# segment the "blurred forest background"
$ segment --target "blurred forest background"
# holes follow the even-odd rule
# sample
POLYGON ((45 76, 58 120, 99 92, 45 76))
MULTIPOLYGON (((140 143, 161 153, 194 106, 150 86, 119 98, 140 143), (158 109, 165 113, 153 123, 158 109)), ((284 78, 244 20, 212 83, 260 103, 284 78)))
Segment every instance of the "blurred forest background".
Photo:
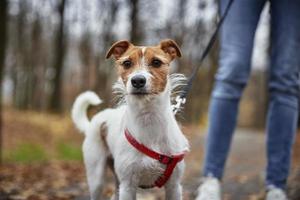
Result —
MULTIPOLYGON (((60 113, 68 111, 76 95, 85 90, 94 90, 104 99, 106 103, 111 105, 111 87, 116 78, 113 63, 103 58, 106 52, 113 42, 122 39, 127 39, 138 45, 150 45, 157 44, 161 39, 172 38, 181 46, 184 56, 173 65, 173 71, 189 75, 193 65, 199 65, 199 58, 213 31, 217 20, 218 7, 215 1, 197 0, 188 0, 164 1, 154 0, 150 2, 145 0, 92 0, 88 1, 78 0, 6 0, 8 6, 2 13, 2 28, 7 27, 1 31, 7 34, 2 36, 1 49, 6 56, 2 59, 3 80, 2 84, 4 104, 20 110, 34 110, 44 112, 50 111, 60 113), (6 10, 7 16, 3 15, 6 10)), ((255 58, 252 85, 247 94, 245 105, 242 110, 241 124, 247 126, 256 126, 261 127, 264 121, 265 103, 266 98, 264 81, 265 67, 264 54, 268 49, 265 36, 268 32, 268 22, 264 22, 263 28, 258 37, 263 45, 257 45, 259 57, 255 58)), ((209 97, 213 84, 215 70, 217 66, 218 48, 217 43, 206 61, 198 76, 197 84, 195 84, 187 105, 184 115, 188 122, 197 122, 202 117, 206 116, 209 97)))
MULTIPOLYGON (((47 0, 0 0, 0 110, 2 129, 0 140, 2 164, 0 171, 0 199, 87 199, 87 189, 82 162, 81 149, 82 136, 76 133, 71 122, 69 114, 72 103, 77 95, 86 90, 92 90, 98 93, 105 103, 102 108, 114 105, 111 87, 117 77, 112 60, 105 60, 105 54, 111 44, 120 39, 127 39, 138 45, 153 45, 166 38, 172 38, 179 44, 184 56, 172 64, 172 71, 189 75, 193 66, 198 65, 200 57, 218 21, 218 3, 214 0, 47 0)), ((266 86, 269 43, 269 23, 268 6, 267 4, 260 21, 255 41, 255 48, 252 60, 252 75, 240 105, 239 127, 236 150, 230 162, 231 170, 225 181, 233 186, 225 189, 227 199, 259 199, 259 194, 263 184, 264 144, 263 132, 268 99, 266 86), (246 163, 235 169, 233 163, 246 163), (257 147, 246 146, 250 140, 257 147), (248 159, 254 155, 262 155, 255 159, 248 159), (237 185, 245 186, 244 190, 237 185)), ((184 130, 191 142, 192 152, 187 159, 189 163, 185 180, 185 199, 189 199, 198 183, 194 178, 199 177, 202 159, 209 100, 218 63, 218 40, 203 65, 194 84, 183 113, 178 119, 186 125, 184 130)), ((113 185, 110 178, 105 192, 108 197, 113 193, 113 185)), ((154 197, 145 193, 142 199, 161 199, 161 193, 154 197)), ((294 161, 299 162, 300 153, 298 148, 294 161)))

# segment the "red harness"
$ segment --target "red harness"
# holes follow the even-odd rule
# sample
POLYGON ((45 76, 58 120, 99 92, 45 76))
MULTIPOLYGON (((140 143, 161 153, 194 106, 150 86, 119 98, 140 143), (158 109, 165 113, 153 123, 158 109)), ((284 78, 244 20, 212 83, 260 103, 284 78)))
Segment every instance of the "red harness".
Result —
POLYGON ((174 155, 169 156, 155 152, 144 145, 138 142, 130 133, 126 128, 125 131, 125 136, 129 143, 139 151, 148 156, 158 161, 166 166, 164 173, 155 181, 153 185, 149 186, 139 186, 142 188, 150 188, 155 187, 155 186, 160 188, 161 187, 167 182, 172 174, 174 169, 176 166, 178 162, 182 161, 185 155, 185 153, 174 155))

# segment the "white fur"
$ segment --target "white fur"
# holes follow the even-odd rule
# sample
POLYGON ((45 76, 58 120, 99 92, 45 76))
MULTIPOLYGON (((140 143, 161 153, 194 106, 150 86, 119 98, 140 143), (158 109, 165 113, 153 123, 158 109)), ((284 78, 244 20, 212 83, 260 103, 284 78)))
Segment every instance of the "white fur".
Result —
POLYGON ((97 105, 102 103, 101 99, 93 92, 89 91, 87 91, 78 96, 73 106, 72 111, 72 118, 75 123, 76 127, 80 130, 79 131, 84 133, 89 125, 89 122, 86 113, 88 106, 93 105, 97 105))
MULTIPOLYGON (((112 109, 106 109, 94 116, 90 122, 87 121, 86 112, 88 104, 95 104, 99 103, 99 98, 96 98, 96 94, 90 92, 81 94, 75 101, 72 113, 74 122, 80 131, 84 131, 86 136, 83 145, 84 160, 87 172, 87 176, 89 188, 92 200, 99 200, 104 182, 104 174, 107 157, 112 156, 114 160, 114 168, 120 183, 118 192, 113 198, 123 200, 132 200, 136 199, 136 190, 141 185, 152 185, 157 178, 163 173, 165 166, 141 153, 129 144, 124 135, 124 129, 127 128, 130 132, 139 142, 156 151, 168 155, 181 153, 185 151, 189 151, 189 145, 187 140, 181 131, 172 112, 171 105, 171 91, 178 82, 172 82, 169 78, 165 91, 157 95, 151 95, 143 97, 132 95, 126 91, 128 89, 121 81, 114 85, 114 90, 120 97, 122 103, 116 108, 112 109), (100 129, 104 125, 107 130, 107 135, 105 135, 105 141, 102 140, 100 129)), ((165 186, 167 200, 182 200, 182 191, 180 182, 184 169, 184 162, 180 161, 177 165, 172 175, 165 186)), ((181 80, 179 75, 176 80, 181 80)))

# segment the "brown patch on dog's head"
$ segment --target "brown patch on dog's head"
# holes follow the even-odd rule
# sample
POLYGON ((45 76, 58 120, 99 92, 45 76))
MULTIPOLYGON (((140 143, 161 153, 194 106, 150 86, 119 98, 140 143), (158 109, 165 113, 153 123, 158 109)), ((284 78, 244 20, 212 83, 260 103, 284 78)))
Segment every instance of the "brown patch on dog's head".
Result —
MULTIPOLYGON (((140 73, 149 77, 146 77, 148 85, 147 86, 147 94, 157 94, 161 92, 165 89, 168 80, 169 68, 170 62, 177 57, 181 57, 181 52, 177 44, 172 40, 169 39, 161 41, 157 46, 148 46, 146 47, 136 46, 132 44, 127 41, 119 41, 112 45, 107 54, 105 58, 109 58, 112 54, 115 59, 115 63, 118 68, 118 73, 122 80, 125 85, 130 84, 128 81, 134 73, 135 74, 140 73)), ((130 91, 127 92, 130 93, 130 91)))
POLYGON ((121 78, 126 86, 130 73, 131 75, 133 72, 138 70, 141 69, 140 60, 142 56, 142 52, 141 48, 134 46, 131 47, 131 48, 126 51, 120 59, 116 61, 116 64, 118 68, 118 73, 121 78))
POLYGON ((169 72, 170 66, 169 68, 170 60, 165 54, 160 47, 150 47, 145 49, 144 56, 145 62, 149 65, 148 70, 151 75, 151 94, 158 94, 161 92, 163 92, 166 86, 168 80, 167 79, 169 72))

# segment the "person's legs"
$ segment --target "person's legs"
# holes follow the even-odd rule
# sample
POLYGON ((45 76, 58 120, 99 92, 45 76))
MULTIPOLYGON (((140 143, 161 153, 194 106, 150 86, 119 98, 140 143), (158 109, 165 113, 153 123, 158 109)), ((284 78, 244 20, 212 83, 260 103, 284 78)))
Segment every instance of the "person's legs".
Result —
POLYGON ((269 85, 270 99, 267 123, 267 154, 268 158, 267 169, 266 184, 284 189, 286 184, 287 179, 289 172, 292 147, 296 131, 298 115, 299 109, 298 110, 299 88, 300 84, 299 80, 300 66, 300 1, 296 0, 271 0, 271 16, 272 20, 271 25, 271 42, 272 46, 269 85))
MULTIPOLYGON (((221 30, 221 48, 219 64, 219 68, 216 77, 216 81, 210 104, 209 115, 209 121, 208 136, 206 146, 206 151, 204 167, 204 176, 211 176, 222 179, 224 167, 230 147, 231 140, 236 123, 239 100, 241 96, 248 79, 250 71, 250 64, 252 52, 254 35, 261 12, 265 3, 265 0, 236 0, 233 4, 225 21, 221 30)), ((229 0, 220 0, 222 14, 229 0)))

